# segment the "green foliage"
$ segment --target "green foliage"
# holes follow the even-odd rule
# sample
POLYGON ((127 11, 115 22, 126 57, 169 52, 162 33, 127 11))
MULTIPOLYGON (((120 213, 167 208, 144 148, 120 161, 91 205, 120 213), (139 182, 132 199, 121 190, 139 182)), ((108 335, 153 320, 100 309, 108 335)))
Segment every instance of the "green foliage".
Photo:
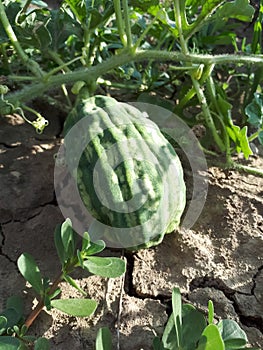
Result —
POLYGON ((104 328, 100 328, 97 334, 96 341, 96 350, 112 350, 112 342, 110 330, 106 327, 102 327, 104 328))
MULTIPOLYGON (((226 166, 233 166, 232 155, 242 152, 247 160, 252 153, 249 142, 257 138, 262 144, 263 136, 262 129, 250 135, 249 122, 239 122, 245 120, 244 112, 253 99, 254 93, 259 93, 263 74, 253 63, 262 65, 260 55, 257 62, 251 53, 261 54, 262 18, 263 8, 261 3, 255 23, 252 41, 248 42, 244 39, 240 48, 238 43, 236 30, 241 22, 250 22, 255 14, 254 9, 248 0, 206 0, 162 1, 149 0, 113 1, 105 0, 83 1, 64 1, 59 9, 50 9, 38 1, 38 7, 27 10, 22 2, 5 0, 2 10, 6 13, 7 19, 1 18, 3 25, 0 30, 1 55, 3 63, 0 73, 4 76, 13 76, 6 86, 11 90, 2 96, 0 107, 2 113, 18 112, 22 114, 23 103, 55 87, 63 86, 65 95, 63 107, 71 108, 72 104, 65 89, 73 83, 102 85, 107 88, 116 88, 125 93, 129 89, 135 92, 140 100, 140 94, 162 94, 177 102, 173 110, 191 126, 202 123, 206 129, 206 137, 200 140, 203 148, 208 151, 213 150, 226 155, 226 166), (245 96, 242 108, 238 111, 233 112, 233 106, 227 112, 225 107, 231 105, 230 101, 240 84, 245 96), (213 55, 220 45, 230 45, 230 50, 240 54, 238 55, 213 55), (19 82, 20 94, 12 92, 12 82, 19 82), (218 78, 225 71, 226 80, 218 78), (229 85, 224 81, 231 78, 233 83, 229 85), (193 106, 200 110, 196 113, 192 111, 193 106), (15 32, 11 34, 9 23, 15 32), (245 52, 246 56, 242 57, 239 52, 245 52), (239 79, 241 70, 243 79, 239 79), (142 51, 143 59, 139 58, 142 51)), ((47 123, 43 118, 37 122, 36 129, 43 130, 47 123)))
POLYGON ((95 300, 83 299, 76 299, 70 298, 72 299, 67 299, 59 300, 61 299, 52 300, 51 303, 52 307, 53 307, 69 315, 71 315, 77 317, 87 317, 92 315, 95 311, 97 307, 97 304, 95 300))
POLYGON ((86 296, 86 292, 82 290, 70 274, 77 266, 89 271, 92 274, 96 274, 104 277, 113 278, 118 277, 125 273, 126 267, 125 261, 119 258, 111 257, 97 257, 92 255, 99 253, 106 247, 104 241, 91 242, 88 233, 84 233, 81 245, 81 249, 78 249, 78 235, 72 228, 71 220, 67 219, 60 225, 58 225, 55 231, 55 243, 59 259, 61 263, 61 274, 51 284, 48 278, 42 276, 41 272, 33 257, 29 253, 24 253, 19 257, 17 262, 18 268, 21 274, 32 287, 37 294, 40 300, 38 307, 39 312, 35 315, 34 311, 24 322, 24 316, 23 303, 22 299, 16 296, 12 296, 7 300, 5 309, 0 314, 0 349, 11 350, 25 350, 31 348, 33 343, 35 350, 46 350, 50 349, 48 340, 44 338, 37 338, 26 335, 28 329, 44 306, 48 309, 55 308, 67 314, 77 317, 86 317, 90 316, 96 311, 97 303, 95 300, 87 299, 78 299, 74 298, 68 299, 55 299, 61 292, 58 286, 60 282, 64 280, 86 296))
POLYGON ((210 350, 232 350, 252 349, 246 347, 247 342, 247 338, 245 333, 235 321, 226 319, 214 324, 214 311, 212 301, 209 301, 208 308, 208 323, 202 313, 189 304, 184 304, 182 305, 180 292, 178 288, 174 288, 172 294, 172 302, 173 310, 171 315, 169 318, 162 337, 161 339, 156 337, 153 342, 153 350, 210 350))

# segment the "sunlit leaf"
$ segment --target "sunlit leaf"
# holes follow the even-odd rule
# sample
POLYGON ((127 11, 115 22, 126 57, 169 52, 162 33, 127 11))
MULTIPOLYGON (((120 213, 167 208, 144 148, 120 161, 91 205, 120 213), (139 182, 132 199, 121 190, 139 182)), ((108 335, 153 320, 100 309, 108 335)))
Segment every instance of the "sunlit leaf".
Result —
POLYGON ((57 299, 51 301, 51 306, 69 315, 75 316, 78 317, 87 317, 92 315, 95 311, 97 307, 97 303, 95 300, 85 299, 57 299))
POLYGON ((41 274, 39 269, 34 259, 31 255, 27 253, 24 253, 19 257, 17 262, 18 268, 23 277, 28 281, 36 292, 41 295, 43 291, 43 286, 41 274))
POLYGON ((216 325, 212 324, 209 324, 205 329, 202 334, 201 338, 199 342, 197 350, 225 350, 224 342, 223 341, 220 333, 216 325))
POLYGON ((93 274, 98 275, 103 277, 114 278, 121 276, 125 271, 126 269, 126 265, 125 261, 119 258, 111 257, 96 257, 90 256, 83 264, 85 268, 86 269, 93 274))

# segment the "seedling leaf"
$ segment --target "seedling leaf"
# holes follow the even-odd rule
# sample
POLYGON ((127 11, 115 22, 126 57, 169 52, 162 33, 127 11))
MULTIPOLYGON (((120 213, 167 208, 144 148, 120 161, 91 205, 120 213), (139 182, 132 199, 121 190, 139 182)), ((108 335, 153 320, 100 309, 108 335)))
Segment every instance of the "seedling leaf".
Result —
POLYGON ((104 277, 113 278, 115 278, 120 276, 124 273, 126 269, 126 265, 125 261, 119 258, 111 257, 88 257, 88 258, 83 264, 85 269, 87 269, 90 273, 104 277))
POLYGON ((85 251, 90 245, 90 238, 88 232, 84 232, 83 234, 82 245, 82 249, 80 250, 85 251))
POLYGON ((182 335, 182 307, 181 296, 179 288, 174 288, 172 292, 172 303, 174 322, 175 326, 176 338, 177 346, 180 347, 181 347, 182 335))
POLYGON ((257 128, 262 128, 263 126, 263 94, 255 93, 252 102, 246 106, 245 111, 245 112, 248 117, 248 123, 249 123, 257 128))
POLYGON ((216 325, 212 324, 209 324, 205 329, 202 334, 197 350, 225 350, 225 348, 224 343, 220 334, 220 332, 216 325))
POLYGON ((165 349, 159 337, 155 337, 153 340, 153 350, 165 350, 165 349))
POLYGON ((18 314, 15 309, 11 308, 6 308, 1 314, 1 316, 5 317, 7 320, 6 328, 12 327, 18 323, 21 318, 21 315, 18 314))
POLYGON ((88 256, 97 254, 105 249, 106 245, 104 241, 102 240, 97 240, 99 241, 91 242, 89 248, 85 250, 85 254, 88 255, 88 256))
POLYGON ((17 338, 10 336, 1 336, 0 339, 0 350, 17 350, 19 348, 20 342, 17 338))
POLYGON ((6 304, 6 308, 11 308, 15 310, 17 314, 21 317, 23 316, 23 301, 21 297, 17 296, 12 296, 8 298, 6 304))
POLYGON ((182 305, 182 347, 185 349, 193 349, 195 348, 197 343, 200 338, 202 333, 207 325, 206 320, 203 314, 199 311, 195 309, 195 307, 189 304, 186 304, 182 305), (191 334, 191 336, 188 335, 191 334))
POLYGON ((59 258, 62 265, 63 266, 66 261, 65 260, 65 255, 63 243, 61 237, 61 225, 57 225, 54 234, 54 239, 57 252, 59 258))
POLYGON ((258 134, 258 139, 261 145, 263 145, 263 131, 260 131, 259 136, 258 134))
POLYGON ((42 338, 38 338, 34 346, 34 350, 50 350, 50 344, 48 340, 48 339, 41 337, 42 338))
POLYGON ((80 287, 78 285, 75 280, 68 275, 64 275, 63 277, 65 280, 66 281, 72 286, 85 296, 88 294, 80 287))
POLYGON ((61 227, 61 237, 65 252, 66 256, 66 259, 70 258, 72 255, 75 249, 75 237, 74 232, 72 228, 72 224, 70 219, 68 217, 63 223, 61 227))
POLYGON ((214 306, 212 301, 210 300, 209 299, 208 306, 208 322, 209 324, 213 324, 214 314, 214 306))
POLYGON ((30 283, 33 288, 38 294, 42 295, 43 291, 44 290, 40 271, 34 259, 31 255, 27 253, 23 253, 18 259, 17 263, 18 267, 19 270, 23 277, 30 283))
POLYGON ((107 327, 103 327, 101 328, 100 328, 97 334, 96 341, 96 350, 112 350, 112 339, 110 331, 107 327))
POLYGON ((247 337, 245 333, 234 320, 227 319, 220 321, 218 324, 218 328, 221 334, 223 340, 228 350, 229 349, 238 349, 241 347, 245 346, 247 343, 247 337))
POLYGON ((174 323, 174 318, 173 314, 171 314, 166 325, 162 338, 162 342, 165 349, 178 349, 177 336, 174 323))
POLYGON ((6 317, 1 315, 0 318, 0 335, 4 333, 6 329, 7 323, 7 319, 6 317))
POLYGON ((97 303, 95 300, 87 299, 59 299, 55 300, 52 300, 51 303, 52 307, 53 307, 69 315, 77 317, 87 317, 92 315, 95 311, 97 307, 97 303))

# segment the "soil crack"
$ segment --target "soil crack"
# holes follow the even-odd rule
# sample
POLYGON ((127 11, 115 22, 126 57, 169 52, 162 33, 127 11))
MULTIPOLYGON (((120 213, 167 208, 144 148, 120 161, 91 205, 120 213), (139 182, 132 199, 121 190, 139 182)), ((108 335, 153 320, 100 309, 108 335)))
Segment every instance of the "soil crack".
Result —
POLYGON ((8 261, 15 265, 15 266, 17 270, 17 266, 16 261, 12 260, 8 255, 3 252, 3 246, 4 248, 6 238, 2 228, 2 224, 0 222, 0 236, 1 240, 0 251, 0 255, 4 256, 8 261))
POLYGON ((249 297, 254 296, 254 292, 256 285, 256 278, 259 274, 263 268, 262 265, 258 270, 258 271, 253 278, 254 284, 252 288, 251 293, 245 293, 234 290, 225 285, 223 281, 218 278, 214 278, 210 276, 206 276, 198 278, 193 279, 190 284, 190 291, 199 288, 213 288, 218 290, 222 292, 225 296, 231 303, 240 321, 244 326, 257 328, 261 332, 263 333, 263 317, 255 315, 257 316, 244 315, 244 314, 235 296, 238 294, 244 295, 249 297))

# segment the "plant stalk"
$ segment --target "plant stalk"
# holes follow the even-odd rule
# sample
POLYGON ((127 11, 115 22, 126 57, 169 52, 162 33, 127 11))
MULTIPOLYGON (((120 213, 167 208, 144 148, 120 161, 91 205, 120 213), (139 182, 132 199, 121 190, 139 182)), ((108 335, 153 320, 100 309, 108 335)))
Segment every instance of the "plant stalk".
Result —
MULTIPOLYGON (((25 322, 25 324, 27 327, 28 328, 31 326, 35 319, 36 319, 43 309, 45 305, 43 300, 40 300, 36 307, 31 313, 28 317, 25 322)), ((55 292, 58 287, 58 285, 62 282, 63 278, 63 273, 60 273, 53 282, 48 294, 51 295, 55 292)))
POLYGON ((2 23, 4 29, 7 35, 18 54, 25 65, 34 75, 38 77, 42 77, 43 76, 43 72, 37 62, 34 61, 29 58, 22 48, 10 23, 7 17, 4 6, 2 2, 2 0, 0 0, 0 19, 2 23))
POLYGON ((248 56, 244 55, 215 55, 189 54, 185 55, 179 51, 170 52, 159 50, 138 50, 134 53, 130 52, 123 52, 118 55, 111 57, 107 60, 95 66, 84 68, 80 70, 54 76, 51 77, 46 81, 24 87, 22 90, 12 93, 7 94, 5 98, 10 103, 16 105, 18 101, 23 102, 29 101, 41 95, 47 90, 58 87, 63 84, 72 84, 80 80, 95 80, 100 77, 118 67, 132 61, 154 60, 190 63, 219 64, 225 64, 252 63, 256 65, 263 65, 263 55, 252 55, 248 56))

